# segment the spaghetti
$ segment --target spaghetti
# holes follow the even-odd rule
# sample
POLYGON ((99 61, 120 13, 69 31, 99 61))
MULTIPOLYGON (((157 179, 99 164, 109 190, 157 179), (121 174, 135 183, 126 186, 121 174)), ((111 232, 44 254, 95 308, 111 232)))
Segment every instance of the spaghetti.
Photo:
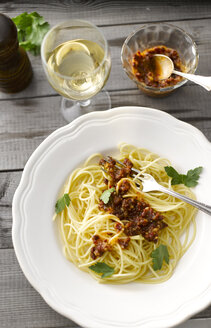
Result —
MULTIPOLYGON (((99 206, 101 195, 108 186, 110 177, 107 172, 102 170, 98 163, 103 155, 95 154, 88 158, 83 167, 75 169, 70 175, 64 187, 63 192, 68 194, 71 200, 70 206, 66 207, 61 213, 57 215, 64 247, 64 252, 67 259, 73 263, 80 269, 90 273, 96 279, 101 282, 116 283, 127 283, 135 280, 145 283, 160 283, 170 278, 177 263, 193 242, 196 232, 195 216, 196 210, 192 206, 164 193, 156 191, 145 193, 138 189, 133 178, 129 177, 120 180, 115 187, 117 195, 120 183, 124 180, 130 181, 130 188, 122 198, 143 199, 154 210, 164 217, 165 223, 160 231, 156 242, 148 241, 142 234, 126 235, 122 219, 99 206), (163 262, 162 269, 154 271, 151 254, 160 245, 167 245, 169 254, 169 264, 163 262), (95 272, 89 268, 98 262, 102 262, 115 269, 113 274, 103 279, 95 272), (98 239, 106 241, 106 246, 102 253, 93 256, 93 248, 98 239)), ((169 161, 145 149, 135 147, 124 143, 119 146, 120 154, 117 159, 121 160, 128 159, 132 162, 133 166, 143 172, 151 174, 161 185, 171 189, 171 180, 166 173, 164 167, 170 165, 169 161)), ((195 198, 193 191, 181 184, 174 186, 174 190, 191 198, 195 198)))

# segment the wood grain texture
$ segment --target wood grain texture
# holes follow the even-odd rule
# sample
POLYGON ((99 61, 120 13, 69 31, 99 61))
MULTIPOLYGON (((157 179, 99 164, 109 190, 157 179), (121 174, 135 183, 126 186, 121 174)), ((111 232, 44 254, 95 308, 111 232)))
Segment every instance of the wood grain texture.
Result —
POLYGON ((18 184, 19 184, 21 178, 22 172, 3 172, 5 173, 0 173, 0 249, 5 248, 13 248, 11 233, 12 227, 12 200, 16 189, 18 184))
MULTIPOLYGON (((0 274, 0 286, 1 290, 0 305, 0 324, 1 328, 33 328, 38 327, 47 328, 51 327, 66 328, 78 327, 77 324, 60 315, 51 309, 29 283, 24 276, 20 268, 13 250, 2 250, 0 252, 0 265, 1 269, 0 274)), ((210 307, 193 317, 196 318, 209 318, 210 316, 211 307, 210 307)))
MULTIPOLYGON (((66 124, 60 113, 60 96, 53 96, 51 97, 36 98, 26 99, 1 101, 0 143, 0 170, 7 170, 22 169, 29 157, 39 144, 52 132, 56 129, 66 124)), ((187 84, 179 89, 173 94, 163 98, 153 98, 145 96, 139 89, 123 91, 111 91, 110 94, 112 103, 112 107, 125 106, 141 106, 155 108, 168 112, 174 116, 195 126, 199 129, 211 140, 211 124, 210 105, 211 95, 203 89, 195 85, 187 84)))
MULTIPOLYGON (((13 17, 25 11, 29 12, 38 11, 52 26, 62 21, 72 18, 79 18, 91 21, 101 28, 110 45, 112 60, 112 69, 106 88, 110 94, 112 102, 112 107, 123 106, 143 106, 160 109, 198 128, 211 142, 211 115, 210 108, 211 94, 192 83, 188 83, 173 94, 164 98, 150 98, 141 93, 123 71, 120 58, 121 48, 126 37, 139 26, 147 22, 169 22, 183 28, 191 34, 197 45, 200 57, 197 74, 211 75, 211 36, 210 32, 211 20, 211 1, 189 1, 180 0, 174 1, 158 0, 138 1, 78 0, 26 1, 16 0, 6 2, 0 1, 0 11, 13 17)), ((39 144, 51 133, 58 128, 66 124, 60 113, 60 98, 47 82, 41 63, 41 57, 30 56, 34 74, 33 80, 29 87, 22 92, 12 95, 0 93, 0 291, 0 328, 67 328, 78 327, 78 325, 53 311, 27 281, 22 272, 17 261, 13 248, 11 233, 12 227, 12 201, 14 193, 20 181, 23 169, 29 157, 39 144)), ((182 328, 207 327, 211 323, 204 318, 211 318, 211 306, 199 313, 182 328)))
MULTIPOLYGON (((132 24, 130 25, 122 25, 117 28, 113 26, 107 26, 101 28, 110 46, 112 65, 111 73, 108 81, 106 87, 109 91, 118 90, 127 90, 136 87, 133 81, 132 82, 123 70, 121 62, 121 49, 126 37, 140 26, 140 24, 132 24)), ((207 19, 201 21, 197 20, 187 21, 175 21, 173 25, 179 26, 191 34, 198 47, 198 50, 200 57, 197 74, 211 75, 211 56, 209 55, 211 52, 211 35, 210 33, 211 19, 207 19)), ((29 55, 33 69, 33 78, 31 83, 26 89, 21 92, 11 95, 0 93, 0 99, 13 99, 37 97, 41 96, 56 95, 57 93, 50 85, 48 82, 43 69, 40 56, 29 55)), ((189 85, 193 85, 193 83, 189 81, 189 85)))
POLYGON ((200 328, 198 327, 203 328, 210 328, 211 326, 211 319, 200 319, 196 320, 189 320, 175 327, 176 328, 200 328))
POLYGON ((8 14, 12 16, 15 16, 24 11, 32 12, 33 11, 37 11, 47 19, 51 23, 55 24, 61 21, 71 18, 79 18, 94 21, 92 22, 100 26, 107 25, 111 25, 115 22, 116 25, 122 25, 123 21, 124 24, 152 22, 164 21, 168 20, 173 21, 178 19, 178 16, 181 20, 200 19, 211 18, 210 9, 210 2, 202 0, 200 2, 195 0, 177 0, 173 2, 170 0, 163 0, 159 2, 155 0, 141 1, 130 0, 129 2, 126 0, 74 0, 69 0, 37 1, 27 1, 15 0, 15 1, 0 2, 0 11, 8 14))
POLYGON ((29 328, 40 327, 77 327, 77 325, 71 321, 63 317, 51 309, 25 278, 20 268, 13 250, 0 250, 0 265, 1 269, 0 274, 0 286, 1 290, 0 305, 0 327, 3 328, 21 328, 25 327, 29 328))

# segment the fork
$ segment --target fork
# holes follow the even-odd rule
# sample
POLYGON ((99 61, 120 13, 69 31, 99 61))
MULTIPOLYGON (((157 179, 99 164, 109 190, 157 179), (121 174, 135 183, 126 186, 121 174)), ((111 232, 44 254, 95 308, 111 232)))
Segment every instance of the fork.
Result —
MULTIPOLYGON (((143 189, 141 190, 144 192, 156 191, 160 191, 175 197, 195 207, 209 215, 211 215, 211 206, 205 204, 192 199, 188 197, 169 189, 161 185, 154 179, 152 175, 146 173, 142 173, 142 172, 134 168, 131 168, 132 174, 134 178, 138 175, 139 175, 135 181, 138 185, 138 179, 141 181, 143 189)), ((117 163, 125 167, 124 163, 118 160, 114 159, 117 163)), ((121 168, 117 165, 114 165, 118 168, 121 168)), ((109 162, 106 158, 105 161, 109 162)))

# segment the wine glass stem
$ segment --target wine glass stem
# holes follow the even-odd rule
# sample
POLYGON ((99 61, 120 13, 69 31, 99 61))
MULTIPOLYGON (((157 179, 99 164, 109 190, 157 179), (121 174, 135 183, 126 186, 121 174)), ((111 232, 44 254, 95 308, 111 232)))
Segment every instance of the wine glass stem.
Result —
POLYGON ((79 101, 81 107, 85 107, 90 105, 91 101, 90 99, 86 99, 88 100, 79 101))

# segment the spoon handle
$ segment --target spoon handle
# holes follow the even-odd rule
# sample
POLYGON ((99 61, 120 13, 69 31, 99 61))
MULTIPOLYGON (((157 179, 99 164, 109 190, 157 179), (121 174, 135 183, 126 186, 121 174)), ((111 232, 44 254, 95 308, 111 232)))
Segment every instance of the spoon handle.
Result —
POLYGON ((179 71, 173 70, 173 73, 177 75, 179 75, 189 80, 194 82, 199 85, 203 87, 208 91, 211 91, 211 77, 203 76, 192 74, 184 73, 179 71))

